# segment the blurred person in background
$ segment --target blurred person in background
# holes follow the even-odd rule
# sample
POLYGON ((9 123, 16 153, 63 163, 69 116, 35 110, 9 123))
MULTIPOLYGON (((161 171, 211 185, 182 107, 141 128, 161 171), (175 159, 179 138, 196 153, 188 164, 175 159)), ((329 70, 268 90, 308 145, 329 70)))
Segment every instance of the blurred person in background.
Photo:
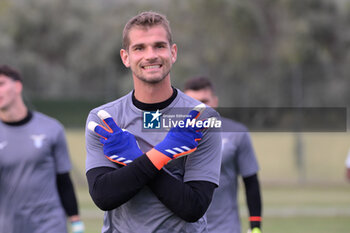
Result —
POLYGON ((350 181, 350 149, 347 156, 345 163, 346 169, 345 173, 346 171, 346 178, 349 183, 350 181))
MULTIPOLYGON (((241 233, 241 227, 237 200, 238 190, 238 175, 242 176, 245 187, 246 200, 248 205, 250 226, 249 232, 259 233, 261 228, 261 216, 262 208, 260 192, 260 187, 257 173, 259 169, 257 160, 254 151, 248 130, 243 124, 223 117, 221 117, 222 123, 222 159, 220 179, 220 184, 214 193, 212 201, 206 214, 207 215, 208 227, 209 232, 228 233, 241 233)), ((213 85, 207 77, 195 77, 185 82, 184 93, 214 108, 218 108, 218 98, 215 94, 213 85)))
POLYGON ((71 169, 71 165, 63 126, 56 120, 41 113, 28 109, 23 100, 22 93, 23 85, 20 73, 7 65, 0 65, 0 72, 0 233, 67 233, 67 215, 71 226, 72 233, 83 233, 84 227, 79 215, 77 202, 72 182, 69 173, 71 169))

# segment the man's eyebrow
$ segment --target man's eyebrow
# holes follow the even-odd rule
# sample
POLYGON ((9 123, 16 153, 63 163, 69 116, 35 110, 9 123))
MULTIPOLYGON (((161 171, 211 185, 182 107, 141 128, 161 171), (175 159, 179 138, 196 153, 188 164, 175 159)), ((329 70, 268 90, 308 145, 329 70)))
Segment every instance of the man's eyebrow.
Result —
POLYGON ((140 47, 144 47, 144 44, 142 43, 138 43, 140 44, 135 44, 131 46, 131 48, 140 47))
POLYGON ((168 43, 164 41, 159 41, 154 43, 156 44, 154 45, 165 45, 168 43))
MULTIPOLYGON (((160 45, 165 45, 169 44, 165 41, 158 41, 153 43, 155 44, 153 45, 157 45, 155 46, 160 45)), ((139 47, 143 47, 146 45, 143 43, 137 43, 139 44, 135 44, 130 47, 132 48, 139 47)))

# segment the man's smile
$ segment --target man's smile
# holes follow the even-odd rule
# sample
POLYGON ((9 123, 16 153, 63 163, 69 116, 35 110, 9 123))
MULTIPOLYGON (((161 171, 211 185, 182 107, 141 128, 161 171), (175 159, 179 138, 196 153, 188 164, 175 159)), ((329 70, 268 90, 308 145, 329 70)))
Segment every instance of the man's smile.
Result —
POLYGON ((158 65, 150 65, 142 66, 142 68, 147 70, 152 69, 158 69, 162 67, 162 65, 160 64, 156 64, 158 65))

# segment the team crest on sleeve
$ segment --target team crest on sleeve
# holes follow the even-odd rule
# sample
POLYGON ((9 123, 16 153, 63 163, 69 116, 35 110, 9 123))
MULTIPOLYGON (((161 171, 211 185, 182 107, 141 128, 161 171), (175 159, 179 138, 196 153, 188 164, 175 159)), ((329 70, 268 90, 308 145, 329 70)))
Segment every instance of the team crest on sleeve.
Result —
POLYGON ((143 128, 146 129, 160 129, 161 127, 161 117, 162 113, 159 112, 159 110, 155 111, 147 111, 143 112, 143 128))
POLYGON ((46 137, 46 135, 42 134, 38 134, 40 135, 31 135, 30 137, 33 141, 34 146, 37 148, 41 148, 43 144, 43 142, 46 137))

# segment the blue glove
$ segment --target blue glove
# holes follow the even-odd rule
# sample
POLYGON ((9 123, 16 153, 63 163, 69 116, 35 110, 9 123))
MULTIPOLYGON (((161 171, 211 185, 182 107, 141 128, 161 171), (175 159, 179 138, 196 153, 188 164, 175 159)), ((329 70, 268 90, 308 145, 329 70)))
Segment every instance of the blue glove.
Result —
POLYGON ((82 221, 74 221, 72 222, 71 223, 71 229, 72 233, 84 233, 84 225, 82 221))
POLYGON ((130 163, 134 160, 142 155, 143 153, 140 149, 135 138, 133 134, 130 133, 119 128, 110 114, 103 110, 100 110, 97 115, 101 118, 107 127, 100 125, 93 121, 88 122, 88 128, 92 131, 96 133, 101 137, 100 141, 103 145, 103 151, 106 157, 110 160, 114 162, 119 164, 126 165, 130 163))
POLYGON ((146 154, 151 161, 159 170, 166 164, 171 160, 179 157, 187 155, 191 153, 196 150, 198 145, 198 141, 202 138, 202 133, 199 131, 205 127, 199 126, 198 128, 196 124, 188 126, 186 126, 186 121, 196 122, 196 120, 205 108, 205 104, 200 104, 193 109, 188 115, 190 115, 184 120, 185 126, 183 127, 177 126, 171 129, 163 140, 153 148, 149 151, 146 154))

